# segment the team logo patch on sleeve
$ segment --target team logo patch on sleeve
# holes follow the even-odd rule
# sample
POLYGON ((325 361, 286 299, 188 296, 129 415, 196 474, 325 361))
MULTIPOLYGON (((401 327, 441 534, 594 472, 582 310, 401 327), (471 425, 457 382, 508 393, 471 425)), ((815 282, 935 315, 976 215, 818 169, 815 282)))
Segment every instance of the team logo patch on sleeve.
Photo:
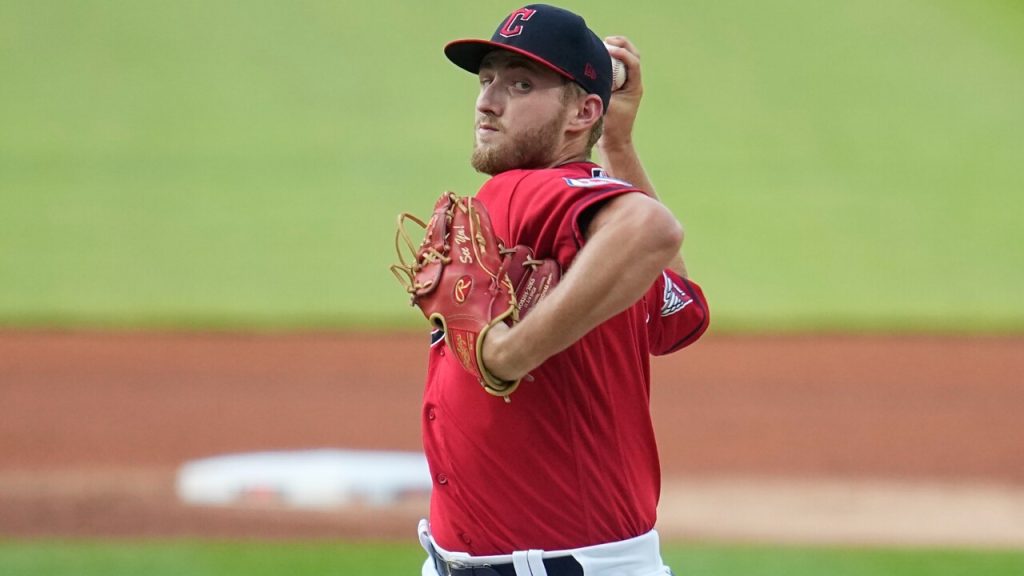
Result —
POLYGON ((573 187, 588 188, 608 186, 614 185, 617 186, 632 187, 631 184, 625 181, 607 177, 575 178, 564 177, 566 184, 573 187))
POLYGON ((667 317, 680 311, 693 302, 692 298, 682 290, 682 288, 675 284, 667 273, 663 272, 663 277, 665 282, 663 294, 663 304, 661 312, 661 317, 667 317))
POLYGON ((573 178, 565 177, 564 180, 569 186, 587 188, 599 187, 615 185, 615 186, 634 187, 631 183, 621 180, 609 177, 604 169, 599 167, 591 168, 591 178, 573 178))

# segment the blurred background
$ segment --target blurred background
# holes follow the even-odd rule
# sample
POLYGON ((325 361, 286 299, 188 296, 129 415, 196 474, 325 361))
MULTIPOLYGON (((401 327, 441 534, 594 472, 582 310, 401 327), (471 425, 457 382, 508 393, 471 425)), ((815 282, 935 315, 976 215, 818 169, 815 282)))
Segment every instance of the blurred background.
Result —
MULTIPOLYGON (((396 213, 426 213, 441 190, 473 193, 485 180, 468 166, 476 81, 442 57, 445 41, 487 36, 516 5, 486 2, 0 1, 0 573, 250 573, 282 567, 356 574, 416 573, 419 554, 412 535, 430 489, 416 482, 425 325, 391 275, 396 213), (321 505, 297 504, 286 464, 278 459, 248 477, 214 479, 231 496, 220 502, 187 502, 180 482, 195 460, 236 454, 325 455, 341 456, 311 473, 339 486, 321 505), (381 484, 376 458, 407 457, 396 477, 411 479, 384 496, 359 488, 359 481, 381 484), (264 556, 245 546, 250 540, 285 539, 264 556)), ((626 34, 641 50, 646 91, 635 140, 660 196, 687 227, 686 262, 712 303, 712 330, 690 350, 655 362, 652 406, 663 453, 665 481, 660 528, 673 544, 666 554, 681 573, 802 573, 842 566, 846 573, 1019 573, 1024 567, 1024 443, 1018 422, 1024 399, 1024 7, 1016 0, 807 2, 798 0, 618 3, 596 0, 559 3, 582 14, 599 35, 626 34)))

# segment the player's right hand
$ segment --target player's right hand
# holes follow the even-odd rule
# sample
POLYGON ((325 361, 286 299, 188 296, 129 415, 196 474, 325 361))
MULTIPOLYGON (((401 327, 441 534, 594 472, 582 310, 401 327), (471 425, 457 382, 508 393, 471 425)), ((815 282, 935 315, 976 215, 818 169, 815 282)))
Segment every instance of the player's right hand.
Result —
POLYGON ((622 61, 626 67, 626 83, 618 90, 612 92, 609 108, 605 116, 603 134, 598 143, 598 148, 609 151, 632 145, 632 132, 643 93, 643 87, 639 51, 625 36, 610 36, 605 39, 606 44, 610 45, 609 52, 611 56, 622 61))

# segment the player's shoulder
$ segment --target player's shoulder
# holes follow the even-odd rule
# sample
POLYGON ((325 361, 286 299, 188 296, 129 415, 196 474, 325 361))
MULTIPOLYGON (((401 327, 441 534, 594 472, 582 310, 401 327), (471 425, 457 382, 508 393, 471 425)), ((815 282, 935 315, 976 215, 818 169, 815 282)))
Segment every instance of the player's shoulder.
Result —
POLYGON ((598 165, 590 162, 575 162, 550 168, 540 169, 517 169, 504 172, 493 177, 484 187, 492 189, 527 189, 532 191, 543 190, 554 192, 569 190, 581 193, 614 189, 636 189, 631 183, 608 176, 604 169, 598 165))

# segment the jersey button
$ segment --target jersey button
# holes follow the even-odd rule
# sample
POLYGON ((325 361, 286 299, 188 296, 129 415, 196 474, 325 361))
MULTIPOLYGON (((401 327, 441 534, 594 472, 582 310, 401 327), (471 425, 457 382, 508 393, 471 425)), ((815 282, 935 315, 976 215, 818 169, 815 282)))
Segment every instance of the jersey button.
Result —
POLYGON ((441 485, 445 485, 448 483, 448 479, 447 475, 443 473, 439 473, 436 477, 437 482, 441 485))
POLYGON ((472 544, 472 540, 468 535, 464 533, 460 533, 459 536, 462 542, 467 545, 467 546, 472 544))
POLYGON ((428 420, 432 421, 436 420, 436 414, 435 409, 431 408, 430 408, 427 413, 428 420))
POLYGON ((441 356, 445 356, 445 351, 444 347, 441 347, 439 350, 438 354, 441 356))

